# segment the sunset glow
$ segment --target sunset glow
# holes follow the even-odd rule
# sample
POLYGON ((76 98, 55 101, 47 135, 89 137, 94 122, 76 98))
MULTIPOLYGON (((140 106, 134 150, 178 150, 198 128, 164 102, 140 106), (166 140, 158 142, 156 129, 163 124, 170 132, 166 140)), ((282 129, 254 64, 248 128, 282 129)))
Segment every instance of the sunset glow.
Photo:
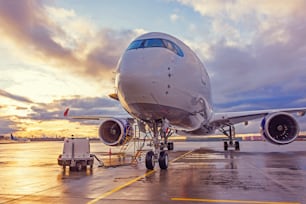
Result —
MULTIPOLYGON (((126 114, 119 104, 106 96, 114 91, 114 71, 121 54, 132 40, 142 33, 153 31, 165 32, 180 38, 194 50, 206 66, 211 77, 215 107, 216 111, 238 111, 275 108, 305 107, 306 101, 306 33, 305 18, 306 1, 300 0, 269 0, 265 1, 245 0, 232 1, 222 0, 163 0, 143 1, 139 0, 129 1, 92 1, 70 0, 61 1, 33 0, 0 0, 0 118, 0 135, 8 136, 12 133, 19 137, 64 136, 71 135, 97 137, 98 122, 74 121, 63 118, 63 112, 69 106, 73 115, 115 115, 126 114)), ((258 122, 250 122, 250 131, 258 131, 258 122)), ((306 119, 299 120, 302 130, 306 130, 306 119)), ((241 126, 242 133, 245 128, 241 126)))

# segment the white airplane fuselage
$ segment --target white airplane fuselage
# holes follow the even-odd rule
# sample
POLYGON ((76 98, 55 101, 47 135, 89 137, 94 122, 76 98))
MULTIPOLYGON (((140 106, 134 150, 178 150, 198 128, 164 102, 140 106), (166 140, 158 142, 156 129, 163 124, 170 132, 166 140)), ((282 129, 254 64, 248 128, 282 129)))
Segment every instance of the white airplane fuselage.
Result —
MULTIPOLYGON (((174 133, 188 135, 206 135, 218 130, 228 137, 228 141, 224 141, 224 151, 233 148, 239 152, 240 147, 239 141, 235 140, 235 125, 243 122, 246 124, 251 120, 262 118, 261 125, 261 132, 264 138, 271 143, 279 145, 285 145, 294 141, 299 136, 299 124, 292 114, 296 113, 301 116, 305 115, 306 107, 296 108, 259 110, 253 111, 234 112, 214 113, 212 107, 210 80, 205 67, 193 51, 181 41, 167 34, 154 32, 141 35, 132 42, 123 54, 118 63, 116 74, 116 85, 117 93, 109 95, 114 99, 119 100, 122 106, 133 118, 121 118, 105 116, 74 116, 73 119, 83 119, 102 120, 98 130, 98 134, 103 143, 110 146, 120 146, 126 144, 134 137, 133 124, 135 117, 138 121, 139 130, 145 133, 150 132, 152 137, 151 144, 152 150, 148 151, 145 158, 146 169, 153 169, 157 161, 161 169, 168 169, 168 155, 166 149, 173 150, 173 142, 169 142, 168 138, 174 133)), ((67 116, 69 109, 63 114, 67 116)))
POLYGON ((210 120, 213 114, 212 110, 211 89, 209 77, 203 64, 192 50, 181 41, 167 34, 154 32, 145 34, 135 39, 123 54, 118 64, 116 76, 116 85, 119 101, 127 112, 138 119, 149 122, 154 120, 167 119, 172 127, 178 130, 192 131, 198 129, 210 120))

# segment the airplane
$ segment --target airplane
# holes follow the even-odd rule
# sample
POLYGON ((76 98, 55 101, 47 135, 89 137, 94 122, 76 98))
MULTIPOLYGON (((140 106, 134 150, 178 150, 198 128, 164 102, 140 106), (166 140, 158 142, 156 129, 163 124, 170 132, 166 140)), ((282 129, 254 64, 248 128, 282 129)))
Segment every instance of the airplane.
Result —
POLYGON ((19 138, 15 136, 11 133, 10 135, 10 139, 13 141, 20 142, 30 142, 30 139, 24 138, 19 138))
MULTIPOLYGON (((224 141, 224 151, 233 148, 238 151, 240 147, 239 141, 235 141, 235 124, 242 123, 246 124, 251 120, 262 118, 261 127, 262 135, 268 142, 279 145, 285 145, 294 141, 299 133, 299 125, 292 113, 296 113, 299 116, 305 116, 306 107, 301 108, 279 109, 217 113, 213 111, 210 79, 206 69, 201 61, 189 47, 180 40, 166 33, 152 32, 141 35, 133 40, 122 55, 117 64, 115 81, 116 93, 108 95, 118 101, 132 118, 127 118, 100 116, 75 116, 70 118, 83 119, 102 120, 97 133, 104 144, 111 146, 123 145, 133 137, 133 121, 137 121, 140 131, 144 132, 148 129, 152 132, 153 149, 146 153, 145 164, 147 169, 153 170, 158 161, 160 169, 167 169, 169 164, 167 149, 172 150, 174 146, 172 142, 168 142, 168 137, 174 133, 187 135, 209 135, 218 130, 228 137, 228 141, 224 141)), ((68 116, 68 108, 63 115, 68 116)))

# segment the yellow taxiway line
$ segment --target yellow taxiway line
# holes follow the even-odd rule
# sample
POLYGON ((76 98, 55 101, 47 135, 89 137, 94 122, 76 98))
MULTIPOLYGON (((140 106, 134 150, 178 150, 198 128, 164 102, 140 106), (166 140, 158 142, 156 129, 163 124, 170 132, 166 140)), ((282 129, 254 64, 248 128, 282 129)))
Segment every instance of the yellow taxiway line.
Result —
MULTIPOLYGON (((147 173, 129 181, 120 186, 117 187, 103 194, 102 194, 96 198, 88 202, 87 204, 93 204, 109 196, 114 193, 119 191, 124 188, 131 185, 132 184, 140 180, 141 179, 146 177, 156 172, 156 170, 152 170, 148 172, 147 173)), ((178 157, 171 161, 169 162, 172 163, 186 156, 186 155, 191 153, 193 151, 190 151, 178 157)))
MULTIPOLYGON (((218 200, 210 199, 190 198, 171 198, 172 201, 178 201, 193 202, 197 202, 216 203, 235 203, 240 204, 238 203, 249 204, 302 204, 298 202, 280 202, 262 201, 242 200, 218 200)), ((88 202, 87 204, 93 204, 119 191, 124 188, 129 186, 138 181, 155 173, 157 171, 155 170, 151 170, 146 173, 127 182, 122 185, 115 188, 107 192, 102 194, 96 198, 88 202)), ((187 155, 193 152, 194 151, 190 151, 170 161, 170 163, 172 163, 178 160, 183 158, 187 155)))
POLYGON ((233 203, 254 204, 302 204, 298 202, 280 202, 262 201, 258 201, 240 200, 220 200, 208 199, 190 198, 171 198, 172 201, 180 201, 198 202, 215 203, 233 203))
POLYGON ((180 159, 193 152, 194 151, 190 151, 176 158, 169 162, 172 163, 180 159))
POLYGON ((136 182, 141 179, 146 177, 156 172, 156 170, 152 170, 150 171, 145 174, 134 179, 127 182, 122 185, 115 188, 99 196, 93 200, 92 200, 86 204, 93 204, 114 193, 121 190, 122 189, 136 182))

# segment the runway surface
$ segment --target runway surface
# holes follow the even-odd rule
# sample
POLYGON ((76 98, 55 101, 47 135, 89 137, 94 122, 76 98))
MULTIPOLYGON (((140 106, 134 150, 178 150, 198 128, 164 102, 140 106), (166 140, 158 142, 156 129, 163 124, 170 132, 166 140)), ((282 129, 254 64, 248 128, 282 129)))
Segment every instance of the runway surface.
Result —
MULTIPOLYGON (((230 151, 223 152, 223 142, 176 142, 174 151, 170 153, 171 163, 168 170, 160 170, 157 164, 154 171, 146 171, 143 158, 137 165, 129 165, 129 158, 119 160, 117 156, 113 155, 110 163, 107 159, 108 155, 103 157, 106 165, 116 167, 98 167, 97 161, 92 171, 76 172, 64 171, 57 163, 57 158, 62 150, 63 142, 37 142, 14 144, 0 144, 0 163, 1 167, 0 176, 0 203, 109 203, 113 204, 122 203, 175 203, 239 203, 262 204, 281 204, 306 203, 306 142, 297 142, 284 146, 277 146, 262 142, 241 142, 241 152, 230 151)), ((109 148, 100 143, 91 144, 92 152, 101 158, 103 152, 108 152, 109 148)))

